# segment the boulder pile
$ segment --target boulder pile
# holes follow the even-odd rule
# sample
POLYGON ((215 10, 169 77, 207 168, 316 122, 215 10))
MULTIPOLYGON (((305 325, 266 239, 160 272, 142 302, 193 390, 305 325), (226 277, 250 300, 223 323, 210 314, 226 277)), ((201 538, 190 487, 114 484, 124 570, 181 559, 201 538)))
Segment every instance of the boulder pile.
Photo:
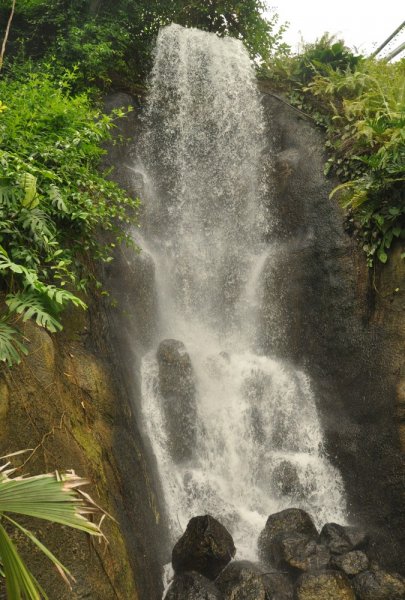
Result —
POLYGON ((215 519, 208 515, 195 517, 191 519, 184 534, 175 545, 172 555, 172 563, 175 575, 166 595, 166 600, 405 600, 405 578, 398 574, 386 572, 370 559, 367 553, 369 542, 367 534, 356 528, 328 522, 319 533, 310 515, 301 509, 291 508, 269 516, 265 526, 259 537, 258 548, 260 562, 234 561, 236 550, 230 533, 215 519))

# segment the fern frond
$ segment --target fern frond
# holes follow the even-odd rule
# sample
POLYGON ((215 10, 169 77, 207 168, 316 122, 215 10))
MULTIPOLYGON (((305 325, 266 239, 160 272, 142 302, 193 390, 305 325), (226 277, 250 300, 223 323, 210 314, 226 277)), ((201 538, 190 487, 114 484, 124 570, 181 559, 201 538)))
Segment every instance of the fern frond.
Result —
POLYGON ((24 229, 28 229, 36 242, 42 246, 47 246, 48 242, 53 238, 55 234, 54 225, 51 219, 45 212, 37 208, 28 210, 24 209, 21 213, 20 221, 24 229))
POLYGON ((24 196, 22 200, 22 204, 24 208, 32 209, 39 205, 39 199, 37 193, 37 178, 30 173, 26 172, 22 175, 20 184, 24 192, 24 196))
POLYGON ((11 185, 4 179, 0 183, 0 205, 8 207, 10 204, 14 203, 16 198, 15 193, 15 188, 11 185))
POLYGON ((21 362, 21 354, 26 355, 28 352, 25 346, 18 339, 20 335, 18 331, 3 320, 0 320, 0 361, 5 362, 10 367, 21 362))
POLYGON ((56 185, 52 184, 50 187, 49 194, 50 199, 53 206, 57 208, 60 212, 67 213, 68 211, 67 207, 61 193, 59 189, 56 185))
POLYGON ((27 291, 14 294, 9 294, 6 299, 6 303, 10 311, 23 315, 23 320, 24 322, 30 319, 34 319, 38 325, 43 327, 51 332, 61 331, 63 327, 60 322, 52 315, 48 311, 40 297, 33 291, 27 291))

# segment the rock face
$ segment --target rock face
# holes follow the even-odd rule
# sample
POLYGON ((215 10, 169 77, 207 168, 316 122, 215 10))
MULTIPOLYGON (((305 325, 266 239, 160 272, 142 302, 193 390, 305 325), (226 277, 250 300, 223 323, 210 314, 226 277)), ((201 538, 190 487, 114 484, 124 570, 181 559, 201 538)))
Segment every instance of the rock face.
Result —
POLYGON ((404 240, 397 241, 386 265, 376 264, 375 274, 366 268, 364 256, 356 241, 344 231, 342 213, 337 202, 327 200, 329 193, 338 182, 325 178, 323 171, 325 160, 322 135, 312 122, 275 98, 270 84, 263 81, 260 85, 269 131, 269 211, 276 226, 270 231, 271 243, 277 245, 277 258, 267 261, 263 269, 263 296, 261 316, 261 347, 264 354, 273 354, 304 366, 312 381, 314 392, 321 400, 318 407, 324 433, 327 453, 342 475, 352 514, 360 525, 379 537, 373 558, 390 568, 404 569, 402 558, 405 552, 404 470, 400 441, 405 450, 405 364, 403 351, 405 339, 405 261, 400 257, 404 250, 404 240))
POLYGON ((213 582, 196 572, 187 572, 179 575, 176 575, 165 597, 165 600, 224 600, 217 587, 213 582))
POLYGON ((172 557, 172 562, 173 568, 176 573, 182 573, 188 571, 196 571, 209 579, 214 580, 235 555, 235 547, 231 536, 227 530, 219 522, 209 515, 193 517, 188 524, 185 532, 173 548, 172 557))
POLYGON ((160 343, 157 353, 157 357, 159 368, 159 387, 163 400, 169 438, 170 451, 175 461, 183 461, 191 458, 195 442, 196 405, 195 400, 195 386, 192 363, 184 345, 180 340, 166 339, 160 343))
POLYGON ((269 516, 260 538, 263 560, 260 564, 247 561, 231 561, 236 551, 229 533, 217 520, 207 515, 191 519, 184 534, 173 548, 172 562, 176 575, 167 595, 167 600, 405 600, 405 578, 397 574, 383 571, 375 562, 371 562, 366 552, 354 548, 367 546, 368 538, 366 533, 356 528, 330 523, 324 527, 319 537, 310 515, 301 509, 291 508, 269 516), (329 546, 320 542, 321 537, 329 546))
POLYGON ((280 573, 266 573, 256 565, 247 561, 236 561, 229 564, 222 572, 216 580, 216 584, 224 596, 224 600, 292 600, 293 596, 293 587, 286 576, 280 573))
POLYGON ((320 538, 321 542, 328 546, 332 554, 343 554, 355 549, 364 548, 368 545, 368 538, 366 534, 360 530, 352 527, 345 527, 335 523, 326 523, 321 530, 320 538))
POLYGON ((162 590, 159 575, 160 558, 156 555, 159 514, 140 436, 130 408, 129 400, 120 386, 120 368, 115 362, 105 329, 108 319, 101 304, 93 303, 89 311, 82 316, 78 327, 71 323, 67 329, 54 336, 30 322, 23 324, 22 332, 31 353, 11 370, 3 368, 0 380, 0 456, 26 448, 38 448, 31 454, 15 457, 16 468, 28 459, 21 473, 37 474, 57 470, 61 472, 71 468, 91 482, 86 490, 116 521, 105 519, 102 527, 109 543, 107 549, 89 544, 87 537, 78 531, 37 520, 28 523, 30 528, 58 557, 71 571, 76 580, 71 591, 43 555, 33 552, 29 540, 17 539, 17 545, 48 595, 61 600, 78 600, 86 597, 95 600, 160 598, 162 590))
POLYGON ((282 460, 273 470, 272 481, 274 489, 283 497, 288 496, 298 499, 305 496, 305 492, 303 487, 300 482, 296 466, 286 460, 282 460))
POLYGON ((356 600, 355 594, 348 580, 344 574, 337 571, 329 570, 322 570, 303 574, 297 584, 296 591, 296 600, 356 600))
POLYGON ((354 576, 368 569, 369 564, 369 560, 367 556, 364 552, 360 551, 354 551, 344 554, 333 557, 332 561, 332 565, 342 571, 349 576, 354 576))
POLYGON ((275 567, 281 570, 286 570, 294 574, 309 570, 322 568, 328 566, 330 559, 330 553, 327 547, 317 543, 310 535, 299 533, 287 533, 278 533, 269 544, 269 555, 270 563, 275 567))
POLYGON ((397 575, 380 570, 366 571, 356 576, 353 580, 353 585, 359 600, 404 600, 405 596, 405 579, 397 575))
POLYGON ((271 562, 272 552, 272 544, 275 538, 278 534, 295 533, 300 534, 304 534, 313 539, 317 539, 318 533, 312 519, 309 514, 302 510, 295 508, 291 508, 269 516, 264 529, 260 535, 258 543, 260 555, 263 560, 271 562))

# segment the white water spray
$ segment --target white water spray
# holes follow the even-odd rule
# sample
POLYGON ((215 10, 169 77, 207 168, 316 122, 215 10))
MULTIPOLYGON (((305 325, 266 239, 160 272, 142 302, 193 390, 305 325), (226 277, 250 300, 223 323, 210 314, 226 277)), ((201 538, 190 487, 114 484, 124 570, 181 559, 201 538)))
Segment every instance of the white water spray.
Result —
POLYGON ((192 516, 209 513, 219 519, 233 534, 239 558, 255 559, 257 538, 269 514, 294 505, 309 510, 319 525, 326 521, 345 522, 342 478, 331 465, 323 453, 323 439, 309 377, 276 357, 259 356, 256 339, 260 324, 262 271, 275 249, 264 242, 270 218, 263 201, 263 152, 265 145, 265 126, 251 62, 241 42, 231 39, 219 39, 216 35, 172 25, 160 31, 151 81, 139 169, 144 173, 146 185, 144 239, 139 241, 155 260, 160 317, 159 324, 160 339, 173 338, 183 341, 192 361, 196 388, 195 447, 189 460, 176 463, 170 452, 170 434, 160 391, 156 348, 144 357, 142 369, 143 414, 146 431, 156 455, 173 542, 179 537, 192 516))

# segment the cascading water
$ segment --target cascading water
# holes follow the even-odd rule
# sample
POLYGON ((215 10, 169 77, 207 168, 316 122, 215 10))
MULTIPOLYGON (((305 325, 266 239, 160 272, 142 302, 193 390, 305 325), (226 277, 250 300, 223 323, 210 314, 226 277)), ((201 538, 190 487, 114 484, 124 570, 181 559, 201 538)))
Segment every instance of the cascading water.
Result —
MULTIPOLYGON (((177 429, 168 426, 167 400, 162 393, 156 348, 143 358, 142 372, 143 414, 146 432, 156 455, 173 542, 179 536, 192 516, 209 513, 219 519, 232 533, 240 558, 256 559, 257 538, 269 514, 294 505, 308 510, 320 524, 329 520, 345 522, 342 479, 324 456, 322 434, 310 382, 307 376, 283 360, 261 355, 257 343, 260 322, 262 269, 278 249, 265 243, 272 217, 264 204, 263 155, 265 144, 265 126, 251 62, 241 42, 233 39, 220 39, 216 35, 172 25, 161 30, 158 39, 138 168, 142 172, 145 184, 144 238, 136 240, 155 260, 159 313, 159 341, 172 337, 183 342, 191 360, 194 395, 190 402, 191 420, 179 420, 177 429), (180 459, 173 455, 173 435, 194 441, 189 455, 180 459), (191 438, 184 428, 184 422, 193 430, 191 438)), ((169 399, 175 411, 176 396, 169 399)))

